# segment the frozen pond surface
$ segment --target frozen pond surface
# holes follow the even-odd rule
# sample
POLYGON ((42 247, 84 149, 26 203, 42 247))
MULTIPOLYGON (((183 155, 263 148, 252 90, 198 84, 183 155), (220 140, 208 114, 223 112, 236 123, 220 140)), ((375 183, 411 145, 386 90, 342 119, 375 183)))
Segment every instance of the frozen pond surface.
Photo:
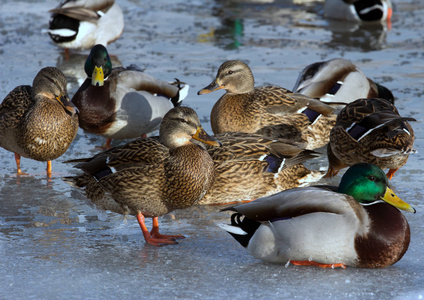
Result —
MULTIPOLYGON (((28 298, 43 299, 167 298, 238 299, 307 298, 422 299, 424 295, 423 153, 424 77, 424 3, 419 0, 395 0, 394 15, 390 31, 378 26, 369 27, 328 23, 322 16, 322 2, 311 2, 307 5, 294 4, 288 0, 266 4, 223 1, 182 0, 154 1, 121 0, 126 26, 122 37, 108 47, 116 62, 126 65, 136 63, 151 75, 166 80, 177 78, 192 85, 185 104, 196 109, 206 130, 210 132, 209 113, 220 92, 197 97, 196 92, 210 83, 220 64, 227 59, 241 59, 249 63, 258 85, 273 83, 291 89, 301 69, 311 63, 336 57, 351 59, 371 78, 391 89, 396 97, 396 104, 402 115, 415 117, 419 121, 412 124, 416 134, 415 148, 419 150, 397 174, 391 182, 398 195, 418 209, 416 215, 406 213, 412 236, 409 250, 400 262, 384 270, 365 270, 352 268, 329 270, 312 267, 299 267, 268 264, 253 258, 229 235, 214 224, 228 221, 228 216, 214 207, 197 207, 160 218, 161 232, 181 233, 187 237, 179 245, 157 248, 145 244, 135 218, 131 216, 124 220, 122 216, 111 213, 100 213, 77 191, 62 181, 61 176, 77 173, 72 167, 61 163, 67 159, 90 156, 96 153, 94 146, 104 144, 104 139, 80 131, 68 152, 53 163, 53 180, 46 181, 44 163, 23 159, 21 168, 32 175, 17 179, 13 154, 0 148, 0 299, 28 298)), ((2 0, 0 6, 0 99, 16 86, 31 83, 36 73, 44 66, 57 66, 68 76, 70 97, 77 90, 79 80, 84 79, 83 66, 87 53, 71 53, 69 61, 41 30, 47 27, 49 16, 47 11, 57 5, 57 1, 47 0, 20 1, 2 0)), ((312 167, 326 167, 325 159, 311 163, 312 167)))

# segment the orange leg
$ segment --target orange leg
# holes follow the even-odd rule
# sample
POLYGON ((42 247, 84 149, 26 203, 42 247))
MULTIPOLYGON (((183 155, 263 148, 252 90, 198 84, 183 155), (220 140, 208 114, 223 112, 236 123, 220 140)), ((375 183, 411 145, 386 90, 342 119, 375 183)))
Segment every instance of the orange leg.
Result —
POLYGON ((298 265, 313 266, 317 266, 323 268, 335 268, 340 267, 344 269, 346 269, 346 267, 345 265, 340 263, 332 264, 324 264, 313 261, 305 260, 307 261, 300 261, 290 260, 290 264, 291 263, 294 265, 298 265))
POLYGON ((153 226, 151 231, 150 232, 150 233, 153 238, 166 239, 172 240, 175 239, 184 239, 185 237, 181 235, 164 235, 159 233, 159 224, 158 217, 154 217, 153 220, 153 226))
POLYGON ((96 149, 104 150, 108 150, 111 149, 111 145, 112 139, 108 138, 107 139, 105 145, 101 146, 96 146, 96 149))
POLYGON ((324 177, 325 178, 331 178, 337 175, 339 171, 340 170, 336 170, 329 166, 328 170, 324 177))
POLYGON ((237 204, 248 203, 255 200, 255 199, 251 200, 247 200, 237 201, 222 203, 211 204, 210 206, 216 206, 231 205, 237 204))
POLYGON ((393 178, 395 173, 399 168, 395 169, 390 169, 386 175, 386 177, 390 180, 393 178))
POLYGON ((46 168, 47 173, 47 177, 50 178, 51 178, 52 174, 52 166, 51 161, 47 161, 47 170, 46 168))
MULTIPOLYGON (((154 246, 161 246, 167 244, 177 244, 177 242, 172 238, 157 237, 155 230, 156 231, 158 235, 158 224, 156 225, 157 229, 155 229, 154 225, 152 231, 154 233, 153 237, 149 232, 145 224, 145 218, 141 212, 138 212, 136 216, 141 229, 146 242, 154 246)), ((154 223, 155 222, 155 218, 153 218, 154 223)))
POLYGON ((23 173, 20 167, 20 163, 21 157, 19 154, 15 153, 14 152, 15 156, 15 160, 17 167, 17 175, 28 175, 28 173, 23 173))

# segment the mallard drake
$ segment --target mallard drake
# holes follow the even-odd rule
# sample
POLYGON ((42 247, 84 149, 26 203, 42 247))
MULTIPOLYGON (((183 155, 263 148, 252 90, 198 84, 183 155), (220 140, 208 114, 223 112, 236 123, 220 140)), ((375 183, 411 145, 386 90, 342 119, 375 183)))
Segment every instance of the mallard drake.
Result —
POLYGON ((112 64, 106 48, 102 45, 96 45, 92 49, 86 61, 84 69, 88 77, 75 94, 71 100, 80 111, 79 116, 80 127, 90 133, 98 134, 107 138, 106 147, 109 147, 112 139, 129 139, 142 136, 158 129, 164 115, 172 108, 181 104, 182 100, 186 97, 189 86, 180 82, 170 83, 154 78, 134 68, 118 68, 112 69, 112 64))
POLYGON ((333 112, 334 108, 319 101, 300 94, 296 94, 284 88, 272 86, 254 87, 254 78, 250 69, 244 62, 237 60, 231 60, 223 63, 218 70, 215 80, 209 85, 198 92, 199 95, 225 88, 226 92, 214 106, 211 113, 211 121, 212 129, 215 134, 227 132, 235 132, 258 133, 273 138, 289 138, 307 142, 306 149, 313 149, 321 147, 328 143, 329 133, 335 122, 336 116, 333 112))
POLYGON ((390 189, 387 178, 381 169, 374 165, 364 163, 351 166, 343 176, 338 187, 322 186, 291 189, 227 209, 236 212, 231 217, 231 225, 220 225, 225 229, 256 258, 275 263, 292 263, 296 265, 317 265, 323 267, 343 267, 348 266, 364 268, 381 268, 389 266, 400 260, 407 250, 410 242, 410 229, 407 220, 397 208, 411 212, 415 212, 414 208, 402 200, 390 189))
POLYGON ((323 173, 307 169, 302 163, 309 159, 319 156, 316 152, 302 148, 303 145, 299 145, 281 139, 277 140, 267 138, 257 134, 243 133, 224 133, 213 136, 222 143, 221 147, 206 146, 214 162, 215 170, 215 179, 212 186, 198 204, 219 205, 241 202, 247 202, 257 198, 273 194, 286 189, 307 185, 318 180, 323 177, 323 173))
POLYGON ((89 159, 82 159, 76 167, 85 171, 83 175, 65 178, 69 182, 79 187, 84 187, 88 198, 100 209, 108 210, 125 215, 129 214, 136 215, 146 242, 152 245, 175 244, 175 238, 183 238, 183 236, 167 236, 159 233, 158 217, 176 209, 186 208, 200 200, 209 189, 213 182, 214 174, 214 167, 212 159, 206 150, 191 142, 192 138, 210 145, 219 146, 219 142, 210 137, 202 128, 197 115, 190 107, 178 107, 170 110, 165 116, 161 125, 159 139, 149 138, 141 138, 124 146, 101 153, 89 159), (153 229, 149 234, 144 221, 145 216, 153 218, 153 229))
POLYGON ((357 163, 364 162, 372 163, 382 168, 390 168, 386 176, 390 179, 394 176, 395 172, 406 163, 409 155, 417 151, 413 148, 414 140, 414 132, 408 121, 416 121, 415 119, 407 117, 401 117, 395 106, 386 100, 377 98, 372 99, 359 99, 347 105, 339 114, 337 118, 336 124, 331 131, 327 152, 329 161, 329 168, 326 176, 331 177, 337 174, 340 169, 357 163))
POLYGON ((52 14, 49 24, 49 28, 47 31, 54 43, 61 47, 71 49, 90 49, 97 44, 101 44, 106 45, 116 40, 122 34, 124 26, 124 20, 122 11, 118 4, 113 0, 65 0, 60 3, 58 7, 50 11, 52 14))
POLYGON ((324 9, 324 14, 327 18, 344 20, 358 22, 366 22, 385 21, 389 24, 392 14, 392 5, 390 0, 325 0, 324 9))
POLYGON ((67 92, 67 82, 65 77, 59 69, 52 67, 47 67, 40 70, 34 79, 32 87, 27 85, 18 86, 9 93, 0 105, 0 146, 14 153, 17 166, 17 175, 24 175, 20 167, 20 160, 21 156, 39 161, 47 161, 47 176, 51 177, 52 170, 51 161, 59 157, 66 152, 78 132, 78 122, 77 109, 70 101, 67 92))
POLYGON ((318 99, 328 104, 336 103, 337 104, 346 104, 361 98, 383 98, 394 104, 394 97, 391 91, 385 87, 376 83, 370 79, 354 64, 350 60, 339 58, 335 58, 327 61, 317 62, 307 66, 301 72, 293 89, 296 93, 300 93, 307 96, 318 99))

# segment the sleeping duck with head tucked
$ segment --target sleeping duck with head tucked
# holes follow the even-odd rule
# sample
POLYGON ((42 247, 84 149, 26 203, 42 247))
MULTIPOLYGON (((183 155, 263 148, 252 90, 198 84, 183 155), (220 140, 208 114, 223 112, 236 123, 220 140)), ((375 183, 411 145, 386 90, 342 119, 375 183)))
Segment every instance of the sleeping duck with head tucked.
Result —
POLYGON ((40 70, 34 79, 32 86, 22 85, 15 88, 9 93, 0 105, 0 146, 14 153, 16 162, 18 175, 26 175, 20 168, 20 162, 21 156, 39 161, 47 162, 47 176, 51 178, 52 172, 51 161, 59 157, 65 153, 76 136, 78 129, 78 111, 69 98, 67 92, 67 82, 63 73, 55 67, 47 67, 40 70))
POLYGON ((362 163, 351 166, 343 176, 338 187, 320 186, 292 189, 226 209, 234 212, 231 218, 231 225, 219 225, 226 230, 255 257, 268 262, 301 265, 308 265, 324 267, 333 267, 383 268, 391 265, 400 260, 407 250, 410 242, 410 227, 405 217, 398 209, 415 213, 415 209, 401 199, 393 192, 383 171, 375 165, 362 163))

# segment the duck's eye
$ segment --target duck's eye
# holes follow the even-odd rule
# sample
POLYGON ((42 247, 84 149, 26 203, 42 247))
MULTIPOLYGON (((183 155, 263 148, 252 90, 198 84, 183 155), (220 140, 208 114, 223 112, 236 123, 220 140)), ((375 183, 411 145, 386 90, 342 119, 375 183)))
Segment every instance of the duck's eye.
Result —
POLYGON ((231 75, 235 72, 234 71, 230 70, 226 73, 229 75, 231 75))
POLYGON ((181 121, 183 123, 189 123, 189 121, 185 119, 181 118, 178 120, 181 121))
POLYGON ((368 176, 368 179, 371 181, 375 181, 376 179, 376 177, 372 175, 368 176))

